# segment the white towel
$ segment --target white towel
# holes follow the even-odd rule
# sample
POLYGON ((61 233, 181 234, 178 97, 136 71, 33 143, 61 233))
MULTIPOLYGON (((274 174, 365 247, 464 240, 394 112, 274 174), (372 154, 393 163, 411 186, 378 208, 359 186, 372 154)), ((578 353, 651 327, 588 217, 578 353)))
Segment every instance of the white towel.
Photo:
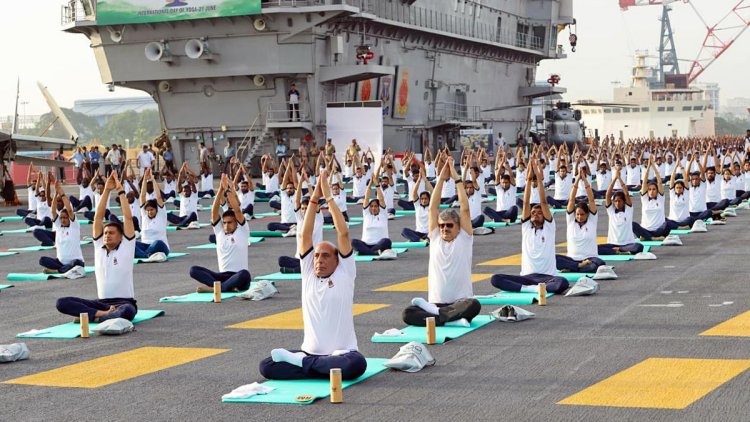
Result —
POLYGON ((395 328, 392 328, 387 330, 382 333, 376 333, 375 332, 374 337, 395 337, 404 336, 405 334, 404 332, 399 330, 395 328))
POLYGON ((268 387, 258 383, 254 382, 255 383, 240 386, 236 388, 229 393, 222 396, 222 399, 245 399, 251 397, 255 395, 262 395, 266 394, 275 389, 274 387, 268 387))
POLYGON ((35 336, 37 335, 49 333, 50 331, 46 329, 40 329, 42 330, 37 329, 33 329, 26 332, 20 333, 19 332, 18 336, 35 336))
POLYGON ((188 297, 188 295, 181 295, 177 296, 169 296, 161 298, 161 300, 177 300, 182 299, 188 297))

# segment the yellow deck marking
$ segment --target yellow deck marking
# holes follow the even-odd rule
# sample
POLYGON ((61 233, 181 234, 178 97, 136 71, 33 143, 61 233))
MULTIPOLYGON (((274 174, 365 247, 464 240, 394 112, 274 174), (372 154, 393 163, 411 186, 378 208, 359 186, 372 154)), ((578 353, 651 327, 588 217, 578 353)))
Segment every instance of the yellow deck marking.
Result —
POLYGON ((558 404, 597 406, 674 409, 683 409, 700 399, 723 384, 750 368, 750 360, 704 359, 650 358, 583 390, 559 402, 558 404))
MULTIPOLYGON (((428 291, 428 284, 427 277, 422 277, 417 279, 380 288, 379 288, 374 291, 406 292, 417 292, 428 291)), ((471 274, 472 283, 474 283, 491 278, 493 274, 471 274)))
POLYGON ((725 336, 746 337, 750 337, 750 310, 713 327, 701 333, 700 336, 725 336))
POLYGON ((229 351, 228 349, 188 348, 166 347, 144 347, 50 370, 6 381, 3 383, 55 387, 96 388, 123 381, 202 359, 229 351))
MULTIPOLYGON (((227 326, 226 328, 249 329, 266 329, 289 330, 302 330, 304 327, 303 323, 302 308, 291 310, 227 326)), ((355 316, 378 310, 384 308, 391 306, 387 304, 353 304, 353 315, 355 316)))

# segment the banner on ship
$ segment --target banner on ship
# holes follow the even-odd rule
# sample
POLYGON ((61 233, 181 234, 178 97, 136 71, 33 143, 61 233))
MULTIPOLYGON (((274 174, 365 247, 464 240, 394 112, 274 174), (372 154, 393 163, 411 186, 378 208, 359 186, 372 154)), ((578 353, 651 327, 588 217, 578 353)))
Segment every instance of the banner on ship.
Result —
POLYGON ((261 0, 97 0, 96 20, 99 25, 131 24, 185 20, 194 19, 249 15, 256 15, 261 13, 261 0))
POLYGON ((475 150, 479 148, 485 148, 488 153, 492 151, 492 129, 466 129, 464 130, 460 130, 460 141, 463 148, 466 149, 475 150))

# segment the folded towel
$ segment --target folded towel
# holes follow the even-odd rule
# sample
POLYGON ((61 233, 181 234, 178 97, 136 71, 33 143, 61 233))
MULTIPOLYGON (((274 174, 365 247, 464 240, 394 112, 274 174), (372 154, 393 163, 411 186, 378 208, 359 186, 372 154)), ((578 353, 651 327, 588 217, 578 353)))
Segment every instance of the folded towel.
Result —
POLYGON ((178 300, 183 299, 188 297, 188 295, 180 295, 176 296, 169 296, 161 298, 161 300, 178 300))
POLYGON ((258 383, 254 381, 254 383, 241 386, 236 388, 229 393, 222 396, 222 399, 245 399, 255 395, 262 395, 266 394, 275 389, 274 387, 268 387, 258 383))
POLYGON ((395 328, 392 328, 387 330, 382 333, 376 333, 375 332, 374 337, 393 337, 404 336, 405 334, 404 332, 400 330, 395 328))
POLYGON ((19 332, 18 336, 32 336, 49 333, 50 331, 47 329, 40 329, 42 330, 37 329, 33 329, 26 332, 20 333, 19 332))

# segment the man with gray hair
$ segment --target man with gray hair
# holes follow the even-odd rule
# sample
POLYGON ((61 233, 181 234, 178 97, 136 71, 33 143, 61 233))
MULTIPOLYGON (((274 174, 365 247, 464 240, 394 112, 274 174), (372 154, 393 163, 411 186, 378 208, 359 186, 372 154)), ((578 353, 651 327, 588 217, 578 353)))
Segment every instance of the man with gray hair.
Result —
MULTIPOLYGON (((430 200, 428 224, 430 251, 428 274, 428 300, 419 297, 412 300, 412 305, 403 310, 403 319, 408 325, 424 326, 426 317, 434 317, 438 326, 446 325, 469 326, 471 320, 479 314, 482 305, 473 296, 471 273, 473 250, 473 231, 467 194, 462 183, 455 183, 460 205, 460 213, 453 209, 447 209, 439 213, 440 195, 433 195, 430 200)), ((453 161, 450 157, 443 167, 434 191, 440 193, 444 182, 450 178, 458 182, 458 176, 453 165, 453 161)))

